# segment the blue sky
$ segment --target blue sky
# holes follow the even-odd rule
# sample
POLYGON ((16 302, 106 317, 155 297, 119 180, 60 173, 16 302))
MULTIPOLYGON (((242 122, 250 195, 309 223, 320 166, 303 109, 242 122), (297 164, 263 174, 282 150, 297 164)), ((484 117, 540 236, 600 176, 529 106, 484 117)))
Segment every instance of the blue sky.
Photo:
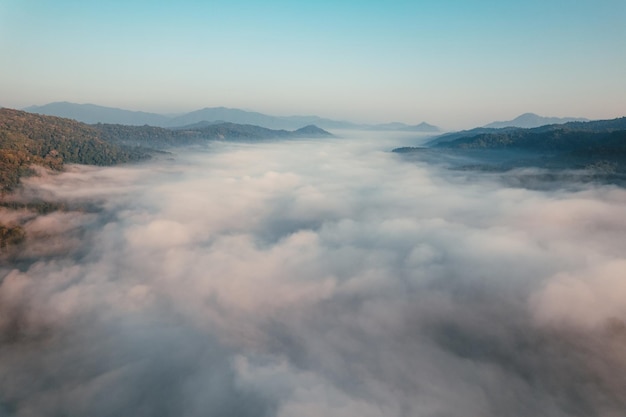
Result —
POLYGON ((561 0, 497 1, 493 0, 371 1, 182 1, 0 0, 0 55, 3 61, 0 82, 0 105, 17 108, 56 101, 90 103, 157 112, 181 112, 209 106, 223 106, 249 109, 277 115, 308 114, 358 121, 384 122, 397 120, 412 123, 426 121, 450 128, 466 127, 509 118, 528 111, 546 115, 609 118, 626 114, 626 0, 561 0))

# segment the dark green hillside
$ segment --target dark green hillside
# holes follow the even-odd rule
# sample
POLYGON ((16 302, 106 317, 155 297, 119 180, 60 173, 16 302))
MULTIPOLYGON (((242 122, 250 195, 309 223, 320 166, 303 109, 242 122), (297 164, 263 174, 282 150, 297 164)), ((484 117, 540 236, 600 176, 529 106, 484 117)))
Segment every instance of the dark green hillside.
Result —
POLYGON ((192 130, 183 130, 183 132, 198 132, 203 138, 210 139, 216 139, 220 140, 225 139, 269 139, 293 137, 293 133, 286 130, 274 130, 253 125, 228 123, 220 123, 206 126, 192 130))
POLYGON ((151 148, 164 148, 205 143, 211 140, 256 140, 285 139, 301 137, 332 137, 329 132, 312 125, 293 131, 269 129, 253 125, 229 123, 217 123, 213 124, 199 123, 194 125, 172 129, 149 126, 133 126, 106 124, 92 125, 101 135, 105 140, 114 143, 132 146, 139 146, 151 148))
POLYGON ((333 135, 326 131, 314 125, 308 125, 293 132, 296 136, 311 137, 332 137, 333 135))
MULTIPOLYGON (((480 128, 443 135, 425 144, 432 149, 487 150, 520 150, 539 153, 563 153, 581 155, 626 155, 626 117, 617 119, 583 122, 571 122, 563 124, 548 125, 530 129, 520 128, 512 128, 494 129, 480 128)), ((410 152, 412 148, 404 148, 395 151, 405 153, 410 152)))
POLYGON ((18 244, 24 240, 25 236, 24 229, 20 226, 7 226, 0 224, 0 254, 6 247, 18 244))
POLYGON ((191 130, 187 131, 166 129, 166 128, 150 126, 132 126, 116 124, 96 124, 90 126, 94 129, 108 142, 130 146, 139 146, 153 149, 166 148, 177 146, 188 145, 204 142, 202 135, 197 131, 191 130))
POLYGON ((279 130, 269 129, 253 125, 226 123, 219 123, 205 126, 196 130, 204 137, 212 139, 274 139, 304 137, 332 137, 333 135, 326 131, 313 125, 309 125, 295 131, 279 130))
POLYGON ((110 165, 143 159, 156 149, 204 143, 209 140, 251 140, 284 139, 300 137, 331 137, 330 133, 311 125, 295 131, 274 130, 252 125, 245 125, 230 123, 223 123, 176 129, 171 129, 149 126, 131 126, 115 124, 103 124, 89 125, 72 120, 3 108, 0 112, 0 192, 4 193, 13 189, 19 182, 20 177, 32 174, 32 165, 38 165, 57 170, 62 169, 64 163, 74 163, 94 165, 110 165))
POLYGON ((578 152, 586 151, 598 153, 616 152, 622 154, 626 153, 626 130, 608 132, 604 131, 600 132, 582 130, 558 129, 541 132, 536 132, 532 130, 519 130, 497 133, 485 133, 470 137, 461 138, 450 142, 439 143, 434 147, 441 148, 478 149, 522 149, 530 151, 545 151, 578 152))
MULTIPOLYGON (((230 123, 198 126, 191 128, 171 129, 149 126, 131 126, 115 124, 103 124, 89 125, 73 120, 24 112, 3 107, 0 111, 0 197, 17 188, 20 178, 34 174, 34 165, 58 171, 62 170, 65 163, 75 163, 91 165, 110 165, 144 159, 164 148, 205 143, 211 140, 246 140, 285 139, 299 137, 325 137, 331 134, 314 126, 307 126, 296 131, 274 130, 251 125, 241 125, 230 123)), ((44 214, 59 210, 73 209, 62 202, 48 201, 15 200, 0 198, 0 210, 24 210, 44 214)), ((0 260, 19 250, 20 243, 27 237, 21 224, 0 224, 0 260)), ((91 209, 80 206, 80 210, 91 209)))
POLYGON ((442 163, 458 169, 489 171, 506 171, 514 168, 533 167, 559 172, 566 170, 582 170, 588 180, 626 185, 626 118, 586 122, 572 122, 560 125, 551 125, 528 129, 519 128, 491 129, 478 128, 474 130, 445 135, 430 142, 427 148, 398 148, 393 151, 409 158, 442 163))
POLYGON ((39 165, 59 171, 65 163, 75 163, 97 165, 108 165, 139 160, 148 156, 145 152, 113 144, 103 140, 101 132, 90 126, 72 120, 34 114, 10 109, 2 108, 0 112, 0 192, 11 191, 18 183, 21 176, 32 174, 31 165, 39 165))
POLYGON ((577 121, 560 124, 547 125, 534 128, 519 128, 515 127, 495 128, 481 127, 463 131, 448 133, 438 136, 426 144, 428 146, 437 146, 443 143, 456 141, 460 139, 466 140, 480 136, 484 138, 490 135, 501 135, 515 137, 519 137, 531 134, 545 134, 551 132, 557 132, 557 134, 576 132, 584 132, 607 133, 615 131, 626 130, 626 117, 616 119, 591 121, 583 122, 577 121))
MULTIPOLYGON (((626 130, 626 117, 622 117, 620 118, 605 120, 599 120, 583 122, 569 122, 559 126, 567 130, 583 131, 606 132, 622 130, 626 130)), ((537 128, 535 128, 537 131, 558 129, 559 125, 550 125, 537 128)))

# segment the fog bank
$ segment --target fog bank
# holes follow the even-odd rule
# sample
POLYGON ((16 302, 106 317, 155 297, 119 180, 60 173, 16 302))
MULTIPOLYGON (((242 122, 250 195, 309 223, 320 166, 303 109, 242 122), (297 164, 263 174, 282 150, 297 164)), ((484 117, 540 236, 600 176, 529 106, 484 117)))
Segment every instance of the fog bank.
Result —
POLYGON ((28 237, 18 251, 2 259, 0 293, 0 416, 64 415, 69 416, 429 416, 619 416, 626 407, 626 258, 623 251, 626 233, 626 192, 619 188, 593 185, 535 190, 511 186, 519 172, 492 174, 449 171, 443 167, 407 161, 388 151, 412 138, 355 134, 348 138, 254 144, 219 143, 179 152, 174 158, 114 168, 73 167, 63 174, 26 179, 23 195, 66 202, 68 209, 43 215, 1 212, 3 219, 22 223, 28 237))

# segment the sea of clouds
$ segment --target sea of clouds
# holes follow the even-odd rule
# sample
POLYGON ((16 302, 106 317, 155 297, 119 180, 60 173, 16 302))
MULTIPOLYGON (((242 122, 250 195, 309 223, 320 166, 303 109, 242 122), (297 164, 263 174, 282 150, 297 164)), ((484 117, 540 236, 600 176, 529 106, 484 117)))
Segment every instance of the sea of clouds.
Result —
POLYGON ((347 138, 260 143, 215 143, 142 164, 108 168, 73 166, 60 175, 45 175, 26 180, 20 196, 65 202, 67 210, 38 215, 28 211, 0 212, 3 221, 23 224, 28 237, 19 250, 2 258, 0 282, 0 416, 359 416, 483 416, 623 416, 626 400, 626 190, 611 186, 588 185, 534 189, 510 186, 522 172, 492 174, 457 171, 405 159, 388 151, 407 139, 356 134, 347 138))

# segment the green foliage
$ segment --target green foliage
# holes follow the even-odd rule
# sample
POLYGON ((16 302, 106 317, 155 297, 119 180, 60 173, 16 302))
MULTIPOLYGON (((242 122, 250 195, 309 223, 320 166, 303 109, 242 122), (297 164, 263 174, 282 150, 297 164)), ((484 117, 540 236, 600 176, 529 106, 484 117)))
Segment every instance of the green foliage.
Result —
POLYGON ((0 194, 10 191, 18 185, 20 178, 33 174, 32 165, 39 165, 54 170, 62 170, 64 163, 75 163, 95 165, 108 165, 139 160, 148 156, 140 150, 114 144, 103 140, 101 132, 90 126, 72 120, 34 114, 3 108, 0 112, 0 194))
POLYGON ((567 152, 581 154, 617 154, 626 155, 626 130, 614 131, 604 131, 574 130, 570 128, 561 128, 542 131, 523 129, 493 133, 484 133, 437 144, 436 146, 442 148, 475 149, 518 149, 532 151, 546 151, 567 152))
POLYGON ((150 126, 131 126, 112 124, 98 124, 91 126, 98 131, 104 139, 112 143, 122 144, 130 146, 139 146, 151 148, 158 148, 205 143, 208 140, 249 140, 276 139, 309 136, 328 137, 333 136, 324 130, 311 125, 295 131, 269 129, 253 125, 229 123, 219 123, 178 129, 168 129, 150 126))
POLYGON ((257 126, 225 123, 175 130, 149 126, 130 126, 111 124, 103 124, 89 125, 72 120, 3 108, 0 112, 0 195, 13 190, 19 183, 19 178, 33 174, 32 165, 39 165, 54 170, 61 170, 66 162, 93 165, 110 165, 139 160, 148 157, 156 149, 177 146, 203 143, 209 140, 251 140, 285 138, 303 136, 332 136, 327 132, 314 126, 308 126, 295 132, 268 129, 257 126))
POLYGON ((8 202, 0 201, 0 206, 12 210, 26 210, 33 211, 39 214, 47 214, 58 211, 64 211, 68 208, 66 204, 61 202, 53 202, 47 201, 38 200, 34 201, 29 201, 25 202, 17 201, 12 201, 8 202))
POLYGON ((115 124, 103 124, 99 123, 91 126, 108 142, 129 146, 153 148, 159 148, 195 144, 205 141, 198 131, 173 130, 145 125, 146 126, 131 126, 115 124))
POLYGON ((20 226, 15 226, 11 227, 0 224, 0 249, 4 249, 9 246, 18 244, 25 239, 25 233, 24 229, 20 226))

